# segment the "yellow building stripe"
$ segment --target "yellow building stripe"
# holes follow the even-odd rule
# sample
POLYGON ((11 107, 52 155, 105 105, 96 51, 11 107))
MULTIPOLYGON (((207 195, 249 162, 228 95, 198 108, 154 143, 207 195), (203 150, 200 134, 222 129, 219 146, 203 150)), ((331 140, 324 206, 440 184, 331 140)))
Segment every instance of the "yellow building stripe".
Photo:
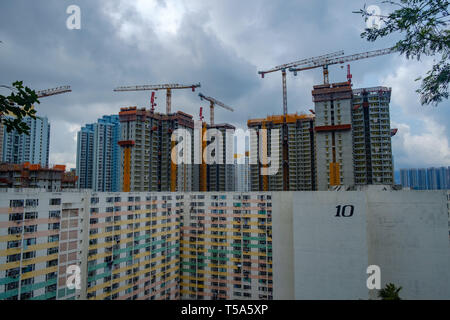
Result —
POLYGON ((59 271, 57 266, 53 266, 55 267, 51 267, 44 269, 32 272, 27 272, 29 273, 22 274, 21 278, 22 280, 46 274, 59 271))
POLYGON ((22 238, 22 234, 18 234, 16 235, 12 235, 0 236, 0 242, 12 241, 16 240, 20 240, 22 238))
MULTIPOLYGON (((179 222, 171 222, 173 223, 169 223, 162 225, 148 226, 144 226, 139 228, 133 229, 127 229, 103 233, 99 233, 92 235, 90 235, 89 239, 91 240, 101 238, 111 237, 115 235, 119 235, 143 231, 147 231, 155 229, 160 229, 164 227, 170 227, 179 225, 179 222)), ((178 232, 179 230, 178 229, 174 229, 174 231, 178 232)), ((150 236, 154 237, 154 234, 150 236)))
MULTIPOLYGON (((166 264, 158 265, 153 268, 149 268, 142 270, 135 274, 126 275, 116 279, 114 279, 110 282, 100 284, 90 288, 87 291, 88 293, 99 290, 112 284, 128 280, 137 276, 160 269, 177 262, 176 260, 165 263, 166 264)), ((162 259, 164 257, 157 257, 157 258, 147 261, 144 263, 137 264, 119 269, 115 270, 112 274, 118 274, 140 266, 141 265, 149 264, 157 261, 162 259)), ((164 274, 178 269, 178 266, 176 266, 171 269, 165 271, 160 274, 164 274)), ((154 275, 157 277, 159 275, 154 275)))
POLYGON ((49 261, 51 260, 58 259, 58 254, 52 254, 54 255, 42 256, 30 259, 24 260, 22 260, 22 266, 26 266, 32 264, 49 261))

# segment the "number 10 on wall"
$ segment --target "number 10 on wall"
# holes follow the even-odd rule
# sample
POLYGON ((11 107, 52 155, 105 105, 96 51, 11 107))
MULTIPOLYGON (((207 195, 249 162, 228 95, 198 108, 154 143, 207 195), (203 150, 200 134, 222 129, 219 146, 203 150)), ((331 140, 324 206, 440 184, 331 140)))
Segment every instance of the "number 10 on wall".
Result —
POLYGON ((354 213, 354 206, 352 205, 347 205, 343 206, 339 205, 335 207, 337 211, 335 217, 352 217, 354 213))

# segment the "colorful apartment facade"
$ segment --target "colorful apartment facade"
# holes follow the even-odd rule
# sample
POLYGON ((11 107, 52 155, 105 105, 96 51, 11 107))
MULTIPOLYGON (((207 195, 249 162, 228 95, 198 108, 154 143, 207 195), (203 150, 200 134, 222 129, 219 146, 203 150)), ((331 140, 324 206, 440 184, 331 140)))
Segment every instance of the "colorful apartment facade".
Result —
POLYGON ((95 300, 138 299, 272 299, 271 195, 229 193, 224 194, 206 193, 97 193, 89 191, 79 192, 52 193, 29 189, 14 192, 11 188, 0 201, 0 299, 86 299, 95 300), (65 284, 71 275, 68 271, 68 266, 78 266, 81 274, 80 290, 70 290, 65 284))
POLYGON ((379 265, 383 271, 383 282, 394 282, 402 286, 405 299, 450 298, 449 281, 448 193, 443 191, 400 191, 388 186, 362 186, 355 191, 297 192, 235 192, 143 193, 47 192, 35 189, 0 191, 0 299, 28 300, 69 299, 111 300, 221 300, 320 299, 359 299, 376 298, 376 293, 366 287, 368 265, 379 265))

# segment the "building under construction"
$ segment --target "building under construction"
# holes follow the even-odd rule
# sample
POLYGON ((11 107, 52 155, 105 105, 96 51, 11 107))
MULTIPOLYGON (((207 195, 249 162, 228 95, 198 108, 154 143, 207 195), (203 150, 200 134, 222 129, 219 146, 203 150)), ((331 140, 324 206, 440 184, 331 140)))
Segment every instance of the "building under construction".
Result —
POLYGON ((394 184, 389 107, 391 89, 382 87, 352 90, 350 82, 314 86, 312 93, 315 104, 316 124, 315 122, 317 166, 317 180, 318 190, 327 190, 331 187, 341 185, 394 184))
POLYGON ((281 115, 275 116, 270 116, 264 119, 253 119, 248 121, 248 125, 249 129, 256 130, 257 134, 251 135, 250 142, 250 157, 257 161, 251 160, 250 168, 250 182, 252 191, 301 191, 316 190, 316 178, 314 122, 314 115, 294 114, 288 114, 286 117, 281 115), (264 171, 267 161, 266 156, 271 158, 270 166, 278 168, 277 174, 270 174, 264 171), (267 135, 264 135, 262 129, 266 129, 267 135), (279 143, 272 145, 272 143, 276 141, 279 143), (283 141, 285 136, 287 141, 283 141), (273 138, 274 134, 278 135, 273 138), (263 147, 267 144, 267 148, 263 147), (279 157, 275 157, 277 153, 279 157))
POLYGON ((222 140, 220 143, 218 137, 211 138, 208 145, 215 144, 216 150, 215 152, 217 156, 217 162, 213 164, 209 164, 206 166, 207 170, 207 191, 213 192, 226 191, 235 191, 235 171, 233 146, 235 127, 229 124, 215 124, 207 127, 209 130, 216 129, 218 134, 221 134, 222 140))
POLYGON ((353 145, 355 176, 355 184, 381 184, 390 185, 394 184, 394 172, 392 150, 391 137, 396 134, 397 129, 391 129, 390 124, 390 115, 389 108, 391 93, 391 88, 381 87, 373 88, 353 89, 352 112, 353 140, 353 145))
MULTIPOLYGON (((123 192, 154 191, 191 191, 193 187, 192 164, 185 164, 177 165, 171 158, 171 152, 176 142, 172 140, 172 133, 178 129, 185 129, 191 134, 191 144, 193 139, 194 121, 191 115, 178 111, 172 114, 161 114, 143 108, 131 107, 121 109, 119 116, 121 124, 121 140, 119 144, 122 150, 121 180, 121 184, 123 192)), ((193 163, 191 158, 189 163, 193 163)))
POLYGON ((355 185, 378 184, 390 185, 394 183, 391 139, 392 133, 390 126, 389 106, 391 89, 382 87, 357 89, 353 90, 349 81, 340 83, 317 85, 312 92, 315 105, 314 115, 281 115, 271 116, 264 119, 253 119, 248 121, 248 128, 258 130, 257 134, 251 136, 250 152, 258 162, 251 161, 251 191, 287 191, 328 190, 332 187, 342 185, 351 186, 355 185), (263 174, 267 160, 263 158, 265 155, 271 158, 271 165, 280 168, 276 174, 263 174), (274 129, 278 130, 279 136, 273 140, 274 129), (267 129, 267 137, 262 133, 261 129, 267 129), (276 146, 272 145, 273 141, 279 142, 276 146), (273 157, 278 153, 278 158, 273 157))

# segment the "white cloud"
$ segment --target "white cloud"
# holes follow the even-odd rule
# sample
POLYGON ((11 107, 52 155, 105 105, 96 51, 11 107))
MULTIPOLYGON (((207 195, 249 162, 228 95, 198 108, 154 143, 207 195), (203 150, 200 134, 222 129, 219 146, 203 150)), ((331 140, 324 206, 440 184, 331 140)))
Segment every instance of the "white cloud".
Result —
POLYGON ((414 60, 408 60, 402 56, 394 58, 396 67, 379 82, 382 84, 392 88, 391 107, 391 127, 400 129, 398 133, 393 139, 393 150, 396 169, 412 167, 420 167, 441 166, 450 164, 450 154, 449 137, 447 132, 448 116, 448 102, 445 102, 437 108, 421 105, 419 94, 415 91, 420 85, 420 81, 414 81, 419 77, 425 75, 427 71, 432 67, 433 62, 431 58, 425 58, 420 61, 414 60))
POLYGON ((428 117, 420 120, 424 126, 424 132, 419 132, 406 123, 397 123, 393 121, 391 126, 399 128, 399 132, 393 139, 393 152, 399 156, 394 160, 402 165, 396 169, 407 167, 427 167, 447 165, 450 164, 450 149, 449 140, 445 134, 445 126, 440 124, 428 117))

